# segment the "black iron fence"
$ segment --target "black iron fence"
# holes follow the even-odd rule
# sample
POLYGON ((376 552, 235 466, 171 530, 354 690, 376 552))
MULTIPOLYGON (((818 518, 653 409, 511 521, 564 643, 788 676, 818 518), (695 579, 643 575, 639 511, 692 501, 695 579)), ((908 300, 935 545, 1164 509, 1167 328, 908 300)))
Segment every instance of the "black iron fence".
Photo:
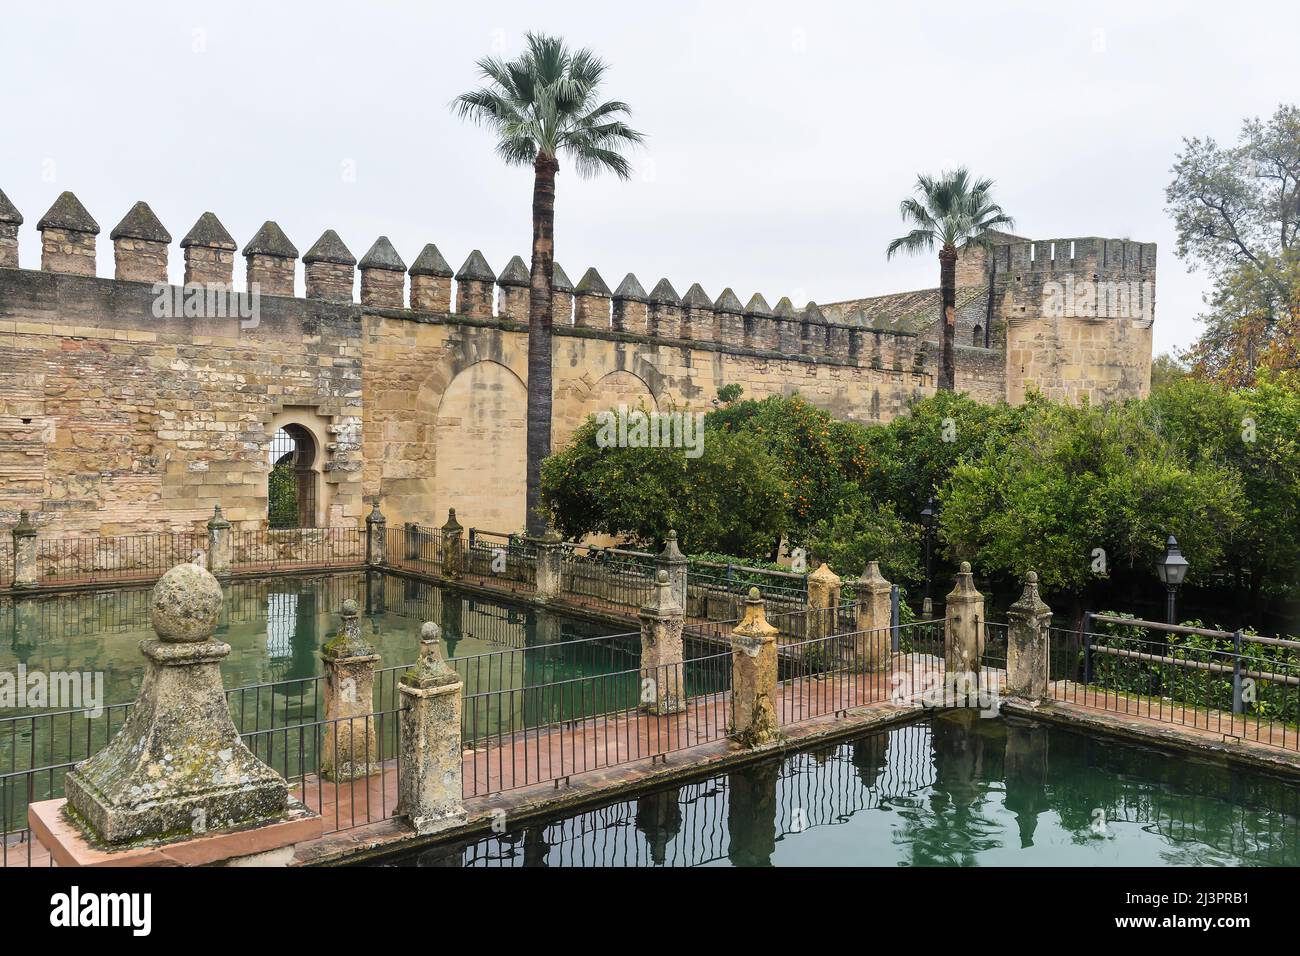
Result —
POLYGON ((561 588, 566 598, 578 603, 616 610, 633 611, 647 604, 653 595, 656 569, 653 556, 611 549, 591 548, 581 545, 569 545, 561 554, 561 588))
POLYGON ((1114 615, 1086 614, 1082 629, 1051 628, 1049 639, 1049 692, 1053 699, 1156 720, 1294 750, 1300 749, 1300 641, 1141 620, 1114 615))
MULTIPOLYGON (((193 560, 196 552, 207 552, 207 538, 204 532, 153 532, 118 536, 45 537, 37 538, 37 582, 42 585, 61 585, 155 579, 176 564, 193 560)), ((6 583, 13 581, 12 567, 6 583)))
POLYGON ((231 566, 233 571, 275 571, 338 567, 359 567, 366 563, 366 531, 360 527, 340 527, 320 528, 232 530, 232 545, 231 566))

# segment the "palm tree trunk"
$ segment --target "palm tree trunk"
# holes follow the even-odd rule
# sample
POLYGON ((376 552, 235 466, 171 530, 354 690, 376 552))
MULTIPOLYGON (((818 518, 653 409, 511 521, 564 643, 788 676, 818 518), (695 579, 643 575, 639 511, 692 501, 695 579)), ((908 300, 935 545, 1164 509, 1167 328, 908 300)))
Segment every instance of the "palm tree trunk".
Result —
POLYGON ((540 511, 540 464, 550 453, 552 406, 552 289, 554 254, 553 237, 555 182, 558 163, 554 157, 539 152, 535 162, 535 180, 532 211, 533 230, 530 283, 526 450, 526 533, 536 537, 546 530, 546 522, 540 511))
POLYGON ((941 358, 938 389, 950 391, 955 390, 955 335, 956 327, 955 304, 955 267, 957 259, 956 249, 951 244, 945 244, 939 254, 941 271, 940 280, 943 320, 941 358))

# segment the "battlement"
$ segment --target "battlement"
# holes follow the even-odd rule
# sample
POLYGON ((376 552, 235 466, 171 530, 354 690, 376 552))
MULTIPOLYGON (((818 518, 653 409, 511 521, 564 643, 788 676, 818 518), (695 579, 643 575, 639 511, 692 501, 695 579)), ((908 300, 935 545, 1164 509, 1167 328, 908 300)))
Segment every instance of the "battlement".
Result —
POLYGON ((1037 273, 1077 273, 1089 278, 1093 276, 1120 278, 1150 277, 1156 269, 1156 244, 1119 239, 1108 239, 1097 237, 1077 237, 1015 242, 994 246, 987 254, 995 275, 1037 273))
MULTIPOLYGON (((553 282, 553 322, 558 331, 568 328, 773 354, 920 374, 925 355, 913 332, 871 326, 862 316, 826 317, 812 301, 798 309, 785 297, 772 309, 761 294, 753 294, 745 305, 730 287, 713 297, 695 282, 680 297, 665 277, 647 294, 638 278, 629 272, 613 292, 595 268, 586 269, 575 288, 557 262, 553 282)), ((360 272, 360 306, 392 312, 457 316, 488 322, 527 323, 530 274, 523 258, 515 255, 498 275, 480 250, 473 250, 454 273, 435 244, 427 243, 409 267, 387 237, 379 236, 359 261, 336 231, 327 228, 302 256, 305 299, 351 304, 360 272)), ((41 220, 41 271, 95 277, 99 225, 73 192, 63 192, 41 220)), ((171 236, 146 203, 138 201, 112 231, 116 281, 166 284, 171 236)), ((295 297, 300 251, 275 221, 267 220, 239 252, 246 258, 246 290, 260 296, 295 297)), ((185 287, 233 286, 236 241, 213 212, 204 212, 181 241, 185 287)), ((19 268, 18 228, 23 216, 0 191, 0 268, 19 268)))

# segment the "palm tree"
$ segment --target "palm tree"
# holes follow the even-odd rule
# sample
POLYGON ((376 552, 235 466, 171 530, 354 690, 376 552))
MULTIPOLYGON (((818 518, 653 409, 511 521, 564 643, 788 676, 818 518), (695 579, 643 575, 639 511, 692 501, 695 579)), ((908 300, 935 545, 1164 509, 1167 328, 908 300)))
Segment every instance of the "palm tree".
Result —
POLYGON ((914 227, 908 234, 892 241, 887 248, 887 259, 900 250, 913 254, 932 251, 937 242, 940 246, 940 284, 944 324, 941 363, 938 385, 939 390, 953 390, 955 383, 955 267, 959 249, 975 246, 988 248, 989 242, 988 231, 997 227, 1014 228, 1014 221, 989 197, 994 182, 989 179, 973 181, 965 168, 945 172, 937 179, 923 175, 918 176, 915 188, 918 198, 909 197, 900 203, 902 219, 914 227))
POLYGON ((476 63, 487 85, 457 97, 452 104, 453 113, 496 132, 498 154, 508 165, 532 165, 535 174, 532 210, 532 256, 530 282, 527 424, 526 533, 536 536, 545 530, 545 520, 539 511, 541 461, 550 454, 552 387, 552 289, 554 254, 553 236, 555 181, 562 153, 582 178, 607 170, 626 180, 632 168, 621 151, 642 141, 642 136, 623 121, 631 113, 626 103, 614 100, 601 102, 597 96, 607 66, 588 49, 571 51, 561 38, 527 33, 527 50, 511 61, 489 56, 476 63))

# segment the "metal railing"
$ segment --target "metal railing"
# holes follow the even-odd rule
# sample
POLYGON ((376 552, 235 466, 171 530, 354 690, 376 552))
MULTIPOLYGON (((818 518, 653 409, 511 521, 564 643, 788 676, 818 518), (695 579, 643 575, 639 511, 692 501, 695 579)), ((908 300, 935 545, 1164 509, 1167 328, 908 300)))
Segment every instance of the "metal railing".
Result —
MULTIPOLYGON (((36 550, 38 583, 42 585, 63 585, 146 580, 158 577, 176 564, 192 560, 196 551, 207 552, 207 534, 196 532, 153 532, 118 536, 38 537, 36 550)), ((12 568, 6 583, 14 580, 12 568)))
POLYGON ((366 532, 362 528, 337 526, 318 528, 231 530, 232 549, 231 566, 233 571, 277 571, 364 565, 366 561, 366 532))
POLYGON ((463 780, 464 795, 471 796, 519 788, 692 747, 725 737, 729 707, 732 655, 729 651, 688 659, 679 664, 629 667, 623 670, 464 695, 464 713, 467 724, 463 738, 471 756, 463 780))
POLYGON ((465 577, 487 586, 495 586, 517 593, 533 593, 536 588, 536 568, 537 552, 535 544, 522 535, 470 529, 462 572, 465 577))
POLYGON ((1300 750, 1300 641, 1155 622, 1104 614, 1085 614, 1082 629, 1051 628, 1049 636, 1049 694, 1053 699, 1289 749, 1300 750))
POLYGON ((618 610, 636 610, 648 603, 654 591, 655 571, 653 556, 613 549, 591 548, 581 545, 570 545, 561 555, 561 589, 566 598, 578 603, 618 610))

